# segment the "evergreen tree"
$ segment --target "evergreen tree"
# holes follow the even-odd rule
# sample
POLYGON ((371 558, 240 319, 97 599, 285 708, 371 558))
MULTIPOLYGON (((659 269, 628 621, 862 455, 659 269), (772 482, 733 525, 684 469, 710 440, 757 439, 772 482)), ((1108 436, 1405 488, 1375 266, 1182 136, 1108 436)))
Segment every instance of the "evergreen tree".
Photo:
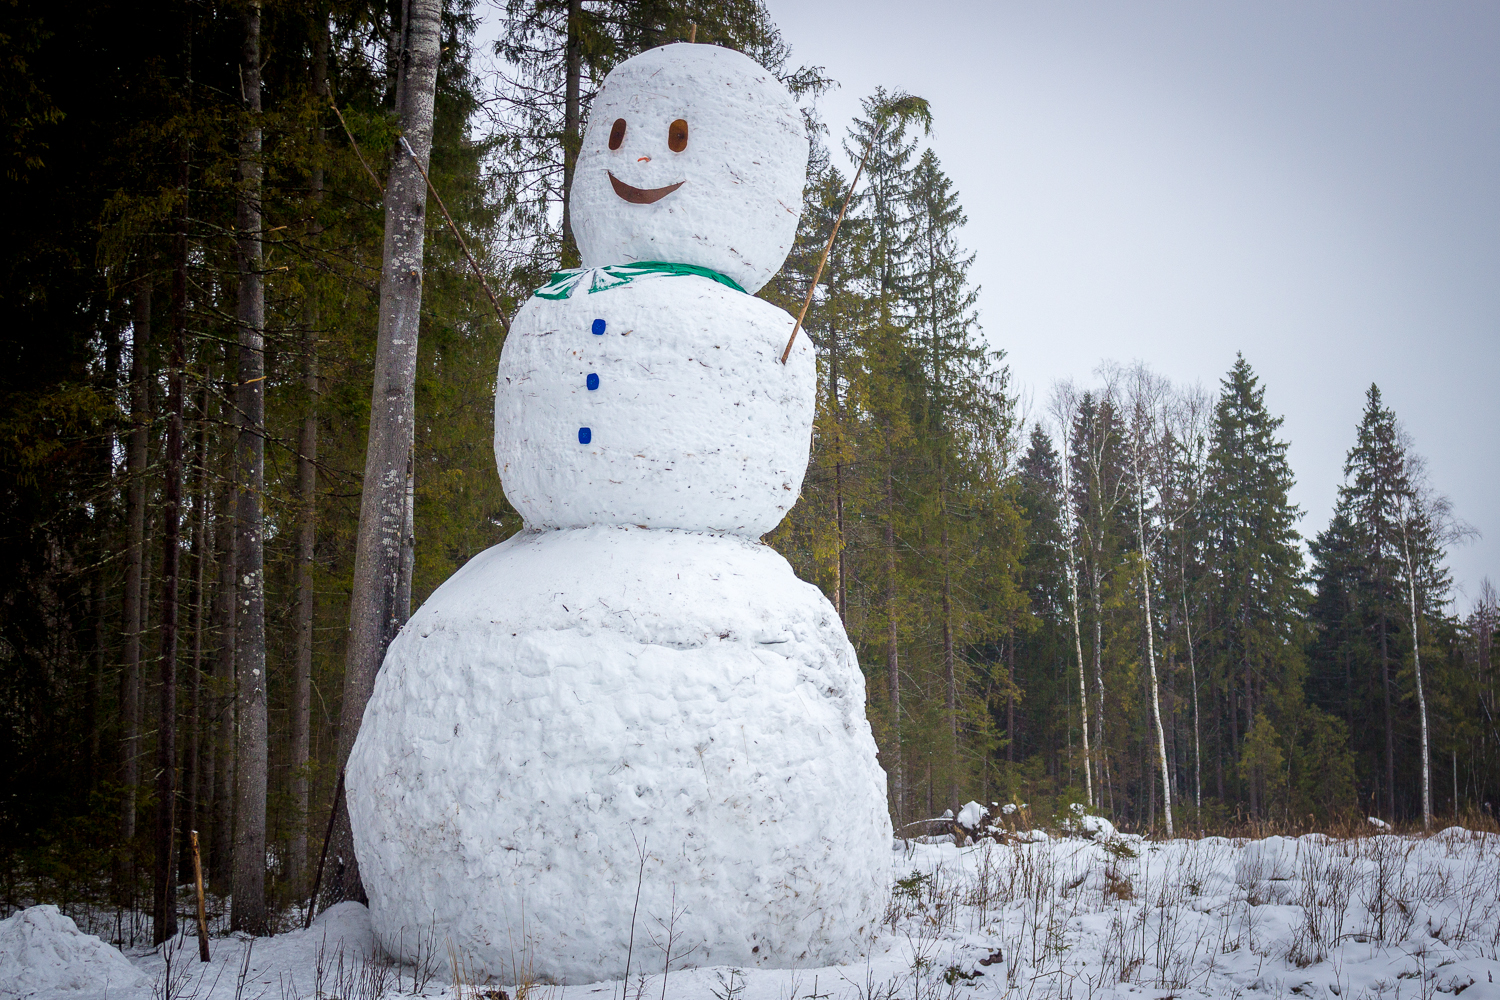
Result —
MULTIPOLYGON (((1246 360, 1240 355, 1221 385, 1208 457, 1204 506, 1208 541, 1206 557, 1216 592, 1212 617, 1215 634, 1214 664, 1223 687, 1233 744, 1239 745, 1238 718, 1244 718, 1246 739, 1254 731, 1257 704, 1265 710, 1277 692, 1300 676, 1296 624, 1300 611, 1302 566, 1295 526, 1300 513, 1288 497, 1294 479, 1286 457, 1287 443, 1275 437, 1283 421, 1266 411, 1263 388, 1246 360)), ((1260 783, 1243 774, 1251 815, 1262 813, 1260 783)))
POLYGON ((1384 781, 1374 783, 1382 791, 1371 799, 1383 807, 1388 819, 1394 823, 1398 809, 1396 794, 1396 717, 1400 695, 1393 685, 1393 661, 1401 618, 1398 499, 1409 490, 1395 414, 1383 405, 1379 388, 1373 384, 1366 393, 1366 407, 1357 432, 1357 439, 1346 460, 1336 508, 1336 522, 1349 527, 1349 541, 1357 574, 1352 580, 1354 599, 1368 655, 1355 671, 1368 690, 1377 684, 1382 709, 1384 781))

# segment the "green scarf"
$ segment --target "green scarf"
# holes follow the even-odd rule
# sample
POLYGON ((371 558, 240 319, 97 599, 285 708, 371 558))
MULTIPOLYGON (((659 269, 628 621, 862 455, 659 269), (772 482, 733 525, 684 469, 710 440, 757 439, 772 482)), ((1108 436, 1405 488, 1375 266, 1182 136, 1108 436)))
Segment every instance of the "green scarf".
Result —
POLYGON ((546 285, 534 292, 535 297, 552 300, 568 299, 572 292, 587 281, 587 292, 591 294, 627 284, 636 278, 651 275, 695 275, 705 277, 745 294, 745 289, 732 279, 716 271, 695 265, 657 261, 645 261, 626 265, 611 265, 603 267, 570 269, 553 273, 546 285))

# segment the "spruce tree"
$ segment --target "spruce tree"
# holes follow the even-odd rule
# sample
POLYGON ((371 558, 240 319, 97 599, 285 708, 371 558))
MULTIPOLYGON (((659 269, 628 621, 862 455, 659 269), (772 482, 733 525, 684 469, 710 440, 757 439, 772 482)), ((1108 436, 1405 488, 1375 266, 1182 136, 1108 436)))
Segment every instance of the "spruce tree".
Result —
POLYGON ((1395 715, 1400 692, 1394 689, 1393 664, 1401 619, 1399 501, 1409 490, 1395 414, 1383 404, 1379 387, 1372 384, 1366 394, 1366 406, 1356 433, 1356 443, 1347 455, 1336 511, 1350 527, 1358 572, 1356 590, 1360 619, 1372 656, 1362 671, 1378 682, 1383 714, 1384 781, 1379 783, 1387 819, 1394 823, 1397 813, 1395 715))
MULTIPOLYGON (((1253 732, 1258 711, 1298 668, 1294 629, 1301 598, 1301 558, 1295 526, 1301 512, 1288 498, 1294 479, 1286 457, 1287 443, 1276 436, 1283 420, 1266 411, 1263 388, 1245 358, 1240 355, 1221 384, 1208 457, 1204 506, 1208 542, 1206 557, 1216 590, 1217 658, 1232 721, 1243 712, 1246 739, 1253 732), (1238 689, 1233 678, 1240 674, 1238 689)), ((1263 812, 1255 782, 1246 787, 1252 816, 1263 812)))

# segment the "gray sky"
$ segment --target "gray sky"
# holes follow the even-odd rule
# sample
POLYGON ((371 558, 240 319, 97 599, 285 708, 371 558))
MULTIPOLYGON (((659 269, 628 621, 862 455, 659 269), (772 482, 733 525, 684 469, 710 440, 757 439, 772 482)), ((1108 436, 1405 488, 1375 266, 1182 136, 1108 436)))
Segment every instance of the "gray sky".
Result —
POLYGON ((842 86, 820 105, 836 140, 875 85, 905 89, 931 100, 937 121, 931 143, 962 195, 987 337, 1008 352, 1014 376, 1039 408, 1054 378, 1088 379, 1100 359, 1144 360, 1167 376, 1215 388, 1239 349, 1261 376, 1272 412, 1283 415, 1305 535, 1326 526, 1369 383, 1376 382, 1429 461, 1432 479, 1484 538, 1450 552, 1460 610, 1467 611, 1482 575, 1500 581, 1500 464, 1494 439, 1500 412, 1500 3, 1090 3, 768 2, 798 62, 822 65, 842 86))

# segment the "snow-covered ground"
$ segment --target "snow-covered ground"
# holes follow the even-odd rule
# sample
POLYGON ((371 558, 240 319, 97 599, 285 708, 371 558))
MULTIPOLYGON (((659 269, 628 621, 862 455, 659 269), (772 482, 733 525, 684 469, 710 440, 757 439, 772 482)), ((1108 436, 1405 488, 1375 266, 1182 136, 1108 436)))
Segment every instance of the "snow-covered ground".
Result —
MULTIPOLYGON (((0 997, 202 1000, 381 1000, 412 995, 461 1000, 540 998, 734 998, 738 1000, 880 1000, 968 997, 1283 997, 1500 999, 1500 836, 1453 828, 1428 838, 1386 835, 1339 841, 1319 835, 1246 841, 1211 838, 1153 843, 1095 824, 1094 836, 1051 836, 1038 832, 963 847, 898 841, 892 853, 893 899, 866 960, 852 966, 790 970, 687 969, 694 957, 673 955, 669 968, 650 914, 640 917, 630 980, 561 986, 471 983, 462 956, 432 941, 420 966, 394 965, 377 954, 364 908, 345 903, 320 916, 311 929, 261 939, 213 938, 211 963, 199 964, 195 939, 179 939, 172 950, 131 956, 142 978, 130 980, 62 916, 25 910, 0 923, 0 997), (111 981, 76 991, 78 961, 111 971, 111 981)), ((524 942, 517 942, 517 963, 524 968, 524 942)))

